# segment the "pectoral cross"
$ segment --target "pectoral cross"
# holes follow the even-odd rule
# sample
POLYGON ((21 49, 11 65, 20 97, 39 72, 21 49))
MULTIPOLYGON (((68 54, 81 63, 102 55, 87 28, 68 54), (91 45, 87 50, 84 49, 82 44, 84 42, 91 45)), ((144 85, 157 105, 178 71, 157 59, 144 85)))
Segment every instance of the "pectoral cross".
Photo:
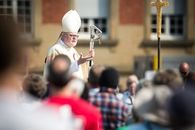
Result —
POLYGON ((160 70, 160 46, 161 48, 160 43, 160 37, 161 33, 162 19, 162 8, 166 6, 168 6, 169 2, 168 4, 168 0, 163 1, 161 0, 156 0, 155 2, 151 2, 151 5, 156 7, 157 11, 157 31, 158 45, 158 70, 160 70))

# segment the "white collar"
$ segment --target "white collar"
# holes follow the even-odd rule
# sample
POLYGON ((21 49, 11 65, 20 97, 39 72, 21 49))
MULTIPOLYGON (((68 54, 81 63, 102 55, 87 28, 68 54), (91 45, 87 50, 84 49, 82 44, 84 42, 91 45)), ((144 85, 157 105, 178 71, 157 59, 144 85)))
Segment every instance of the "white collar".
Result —
POLYGON ((58 43, 68 49, 68 48, 71 49, 73 47, 68 47, 70 46, 66 45, 66 43, 64 43, 60 38, 58 41, 58 43))

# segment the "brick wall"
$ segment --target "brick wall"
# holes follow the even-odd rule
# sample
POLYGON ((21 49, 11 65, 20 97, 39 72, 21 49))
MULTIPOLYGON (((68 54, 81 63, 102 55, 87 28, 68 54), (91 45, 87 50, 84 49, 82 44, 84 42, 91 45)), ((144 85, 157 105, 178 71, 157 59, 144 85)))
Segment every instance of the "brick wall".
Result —
POLYGON ((44 24, 47 23, 59 23, 57 24, 61 23, 61 20, 66 11, 67 11, 68 7, 68 0, 42 0, 42 21, 44 24))
POLYGON ((119 8, 119 12, 120 24, 124 24, 122 25, 129 24, 143 24, 144 22, 144 0, 118 0, 120 1, 119 8))

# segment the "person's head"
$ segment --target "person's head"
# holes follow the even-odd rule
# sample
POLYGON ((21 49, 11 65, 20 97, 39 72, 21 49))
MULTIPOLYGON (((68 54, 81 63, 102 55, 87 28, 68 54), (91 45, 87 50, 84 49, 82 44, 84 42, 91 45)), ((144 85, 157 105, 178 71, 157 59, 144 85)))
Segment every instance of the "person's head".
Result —
POLYGON ((23 83, 23 89, 24 91, 32 96, 37 98, 40 99, 43 97, 47 90, 46 84, 41 76, 37 74, 30 74, 26 76, 23 83))
POLYGON ((160 71, 158 73, 157 72, 153 79, 153 84, 156 85, 165 85, 169 86, 172 90, 176 90, 182 88, 183 84, 183 81, 178 71, 173 69, 169 69, 160 71))
POLYGON ((62 32, 62 36, 61 39, 64 43, 70 47, 75 47, 77 45, 79 34, 71 32, 62 32))
POLYGON ((1 86, 11 87, 12 85, 12 89, 14 87, 17 89, 21 89, 23 72, 23 62, 24 46, 24 42, 25 41, 21 40, 20 34, 18 30, 17 26, 14 21, 14 20, 5 16, 0 16, 0 60, 1 58, 0 67, 0 78, 1 88, 3 87, 1 86))
POLYGON ((190 70, 190 67, 188 63, 186 62, 184 62, 180 64, 179 67, 179 71, 182 76, 182 77, 186 77, 188 74, 190 70))
POLYGON ((52 60, 48 67, 48 78, 47 76, 48 81, 53 87, 57 89, 61 89, 68 83, 70 76, 69 70, 70 66, 70 62, 71 64, 69 57, 65 55, 61 54, 55 57, 53 61, 52 60))
POLYGON ((195 128, 194 123, 195 125, 195 110, 194 112, 195 104, 195 91, 193 90, 184 90, 174 94, 170 100, 168 104, 168 112, 170 121, 170 125, 173 129, 174 130, 194 130, 195 128))
POLYGON ((164 85, 158 85, 156 86, 144 87, 137 93, 134 104, 134 108, 137 115, 141 120, 143 120, 155 123, 162 125, 167 125, 169 124, 168 119, 168 115, 166 109, 166 107, 168 100, 172 94, 172 92, 170 88, 168 86, 164 85))
POLYGON ((138 79, 136 75, 129 75, 126 82, 127 88, 133 96, 134 95, 135 95, 138 83, 138 79))
POLYGON ((102 65, 93 65, 89 72, 88 81, 88 82, 91 86, 89 87, 93 86, 91 87, 98 87, 99 85, 99 79, 101 74, 104 69, 105 71, 105 67, 102 65))
POLYGON ((107 67, 102 73, 99 80, 99 84, 101 88, 111 88, 116 89, 119 83, 119 74, 117 70, 111 67, 107 67))
POLYGON ((78 78, 74 77, 72 77, 67 84, 65 88, 66 94, 72 95, 73 96, 80 97, 82 95, 85 85, 84 81, 78 78))
POLYGON ((76 46, 78 39, 79 35, 78 34, 79 29, 81 25, 81 19, 78 13, 74 10, 71 10, 69 11, 63 16, 62 21, 62 27, 61 40, 64 41, 64 42, 67 46, 72 47, 76 46))

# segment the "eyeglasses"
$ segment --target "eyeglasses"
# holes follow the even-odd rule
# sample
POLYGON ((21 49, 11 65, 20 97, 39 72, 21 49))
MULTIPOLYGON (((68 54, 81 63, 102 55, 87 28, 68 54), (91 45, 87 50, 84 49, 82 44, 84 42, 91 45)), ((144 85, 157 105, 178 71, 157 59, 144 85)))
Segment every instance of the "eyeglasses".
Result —
POLYGON ((80 36, 77 34, 67 34, 69 33, 65 34, 72 38, 75 37, 73 38, 78 38, 80 36))

